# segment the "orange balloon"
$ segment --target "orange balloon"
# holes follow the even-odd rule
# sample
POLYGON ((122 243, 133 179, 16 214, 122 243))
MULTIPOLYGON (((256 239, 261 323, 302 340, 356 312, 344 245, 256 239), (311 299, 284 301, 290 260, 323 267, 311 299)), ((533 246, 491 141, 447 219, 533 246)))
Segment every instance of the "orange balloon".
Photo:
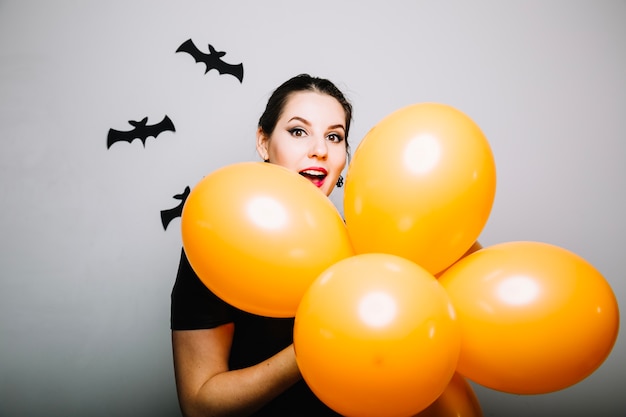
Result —
POLYGON ((478 400, 470 384, 459 374, 455 373, 452 379, 441 396, 431 405, 415 417, 483 417, 482 409, 478 400))
POLYGON ((389 253, 412 260, 435 274, 446 268, 467 251, 478 237, 488 219, 495 195, 495 163, 490 146, 479 127, 465 114, 448 105, 431 103, 409 105, 389 115, 372 128, 360 143, 348 168, 344 198, 344 213, 349 233, 356 253, 389 253))
POLYGON ((557 391, 579 382, 599 367, 609 354, 617 338, 619 319, 617 301, 607 281, 591 264, 566 249, 540 242, 510 242, 487 247, 462 259, 447 270, 439 279, 453 301, 462 329, 462 347, 457 371, 466 377, 486 387, 513 394, 539 394, 557 391))
MULTIPOLYGON (((472 245, 456 262, 483 248, 481 244, 477 241, 472 244, 472 245)), ((435 275, 436 278, 439 278, 449 267, 435 275)))
POLYGON ((455 372, 460 346, 460 331, 450 300, 439 282, 423 268, 408 260, 390 254, 363 254, 347 258, 331 266, 314 281, 306 292, 296 313, 294 331, 294 345, 297 362, 304 379, 318 398, 342 415, 363 417, 410 416, 423 410, 441 395, 455 372))
POLYGON ((183 246, 193 269, 206 286, 222 299, 238 308, 254 314, 272 317, 294 317, 299 302, 309 285, 326 268, 353 254, 346 227, 338 211, 329 199, 308 181, 297 174, 277 165, 258 162, 244 162, 223 167, 204 177, 191 192, 186 201, 181 218, 183 246))

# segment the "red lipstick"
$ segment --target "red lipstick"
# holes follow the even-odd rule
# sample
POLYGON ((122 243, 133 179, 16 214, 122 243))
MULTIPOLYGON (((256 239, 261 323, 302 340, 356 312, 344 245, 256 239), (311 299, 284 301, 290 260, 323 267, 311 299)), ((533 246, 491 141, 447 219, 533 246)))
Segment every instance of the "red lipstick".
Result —
POLYGON ((327 170, 321 167, 309 167, 299 171, 299 174, 306 178, 319 188, 324 184, 325 179, 328 174, 327 170))

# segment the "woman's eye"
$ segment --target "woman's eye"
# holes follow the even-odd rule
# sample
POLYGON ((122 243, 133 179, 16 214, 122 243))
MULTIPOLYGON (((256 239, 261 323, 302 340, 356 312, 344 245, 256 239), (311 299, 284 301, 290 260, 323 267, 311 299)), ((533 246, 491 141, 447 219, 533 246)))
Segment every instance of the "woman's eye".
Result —
POLYGON ((332 133, 328 135, 328 139, 333 142, 338 142, 336 143, 343 141, 343 137, 335 133, 332 133))
POLYGON ((291 128, 293 129, 289 129, 289 131, 291 135, 296 137, 300 137, 304 136, 306 132, 303 129, 299 128, 291 128))

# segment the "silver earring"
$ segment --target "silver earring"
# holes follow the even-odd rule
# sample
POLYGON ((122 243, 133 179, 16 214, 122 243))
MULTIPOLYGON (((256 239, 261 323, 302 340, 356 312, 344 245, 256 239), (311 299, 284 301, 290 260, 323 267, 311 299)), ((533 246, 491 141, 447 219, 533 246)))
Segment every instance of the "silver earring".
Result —
POLYGON ((343 176, 340 175, 337 181, 336 186, 340 188, 341 187, 344 185, 344 180, 343 176))

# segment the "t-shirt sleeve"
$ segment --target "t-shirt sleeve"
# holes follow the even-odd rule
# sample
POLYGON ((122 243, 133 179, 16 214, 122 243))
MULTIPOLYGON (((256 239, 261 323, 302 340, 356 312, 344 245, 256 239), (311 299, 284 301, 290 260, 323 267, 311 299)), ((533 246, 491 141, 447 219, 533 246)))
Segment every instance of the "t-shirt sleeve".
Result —
POLYGON ((192 268, 183 249, 181 253, 181 257, 175 283, 171 295, 171 312, 170 325, 172 330, 190 330, 214 328, 223 324, 234 322, 234 308, 219 298, 204 285, 192 268))

